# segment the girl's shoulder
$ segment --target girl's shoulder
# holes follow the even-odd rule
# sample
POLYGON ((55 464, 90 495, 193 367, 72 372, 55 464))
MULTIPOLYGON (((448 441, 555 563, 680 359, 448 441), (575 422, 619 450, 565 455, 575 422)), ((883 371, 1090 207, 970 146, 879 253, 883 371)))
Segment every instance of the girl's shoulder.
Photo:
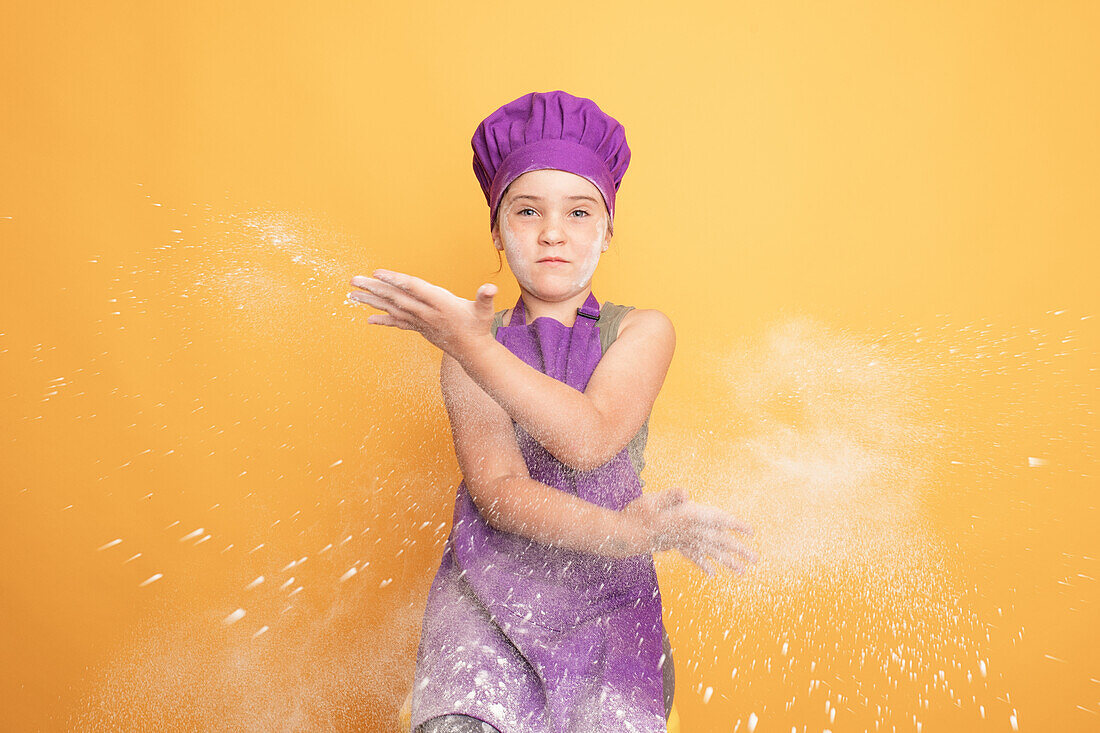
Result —
POLYGON ((639 327, 648 329, 673 331, 672 321, 667 315, 658 309, 646 308, 639 308, 631 306, 616 306, 616 308, 622 308, 623 312, 618 316, 620 320, 618 330, 620 335, 630 328, 635 328, 639 327))
POLYGON ((665 343, 671 351, 675 342, 675 335, 670 319, 659 310, 616 305, 612 303, 605 303, 598 323, 602 350, 605 354, 612 343, 629 331, 649 344, 665 343))

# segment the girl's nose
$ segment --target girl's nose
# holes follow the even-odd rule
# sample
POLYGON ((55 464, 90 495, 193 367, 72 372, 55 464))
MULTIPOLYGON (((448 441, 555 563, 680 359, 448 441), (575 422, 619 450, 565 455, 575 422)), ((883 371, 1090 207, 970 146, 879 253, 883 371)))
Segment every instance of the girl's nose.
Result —
POLYGON ((541 239, 545 242, 555 244, 564 240, 564 229, 559 220, 555 217, 547 217, 541 235, 541 239))

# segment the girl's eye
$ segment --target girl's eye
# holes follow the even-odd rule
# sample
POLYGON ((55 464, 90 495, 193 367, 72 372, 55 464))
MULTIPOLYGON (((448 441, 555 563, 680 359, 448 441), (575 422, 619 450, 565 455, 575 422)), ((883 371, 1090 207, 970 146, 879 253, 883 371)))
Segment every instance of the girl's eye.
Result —
MULTIPOLYGON (((583 209, 574 210, 571 214, 582 214, 583 216, 573 218, 585 218, 590 216, 589 212, 583 209)), ((526 216, 526 212, 530 212, 534 213, 534 209, 527 207, 516 211, 517 215, 526 216)))

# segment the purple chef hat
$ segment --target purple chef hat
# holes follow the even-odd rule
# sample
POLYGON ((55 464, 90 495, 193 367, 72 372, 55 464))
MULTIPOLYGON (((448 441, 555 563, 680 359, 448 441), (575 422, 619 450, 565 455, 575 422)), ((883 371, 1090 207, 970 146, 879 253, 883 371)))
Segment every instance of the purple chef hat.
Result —
POLYGON ((535 170, 556 169, 580 175, 593 183, 602 194, 609 216, 609 229, 613 232, 615 195, 630 162, 630 150, 626 143, 624 126, 601 110, 593 101, 560 91, 529 93, 501 107, 479 124, 472 139, 474 172, 486 197, 490 210, 490 228, 495 222, 499 203, 507 186, 522 174, 535 170))

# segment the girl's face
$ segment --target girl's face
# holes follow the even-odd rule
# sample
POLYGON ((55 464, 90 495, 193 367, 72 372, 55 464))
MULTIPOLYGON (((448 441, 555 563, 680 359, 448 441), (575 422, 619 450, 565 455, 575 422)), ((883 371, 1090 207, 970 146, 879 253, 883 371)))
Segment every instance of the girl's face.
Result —
POLYGON ((609 247, 608 214, 599 190, 587 179, 565 171, 546 169, 525 173, 510 184, 501 201, 493 236, 495 247, 504 251, 510 268, 523 290, 544 301, 558 302, 581 292, 589 286, 601 254, 609 247))

